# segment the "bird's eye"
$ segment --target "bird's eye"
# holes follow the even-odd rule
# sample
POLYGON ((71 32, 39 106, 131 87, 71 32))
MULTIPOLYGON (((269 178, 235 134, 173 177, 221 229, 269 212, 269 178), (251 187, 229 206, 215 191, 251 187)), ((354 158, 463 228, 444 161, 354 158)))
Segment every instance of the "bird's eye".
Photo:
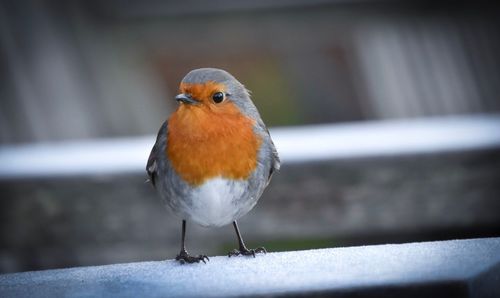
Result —
POLYGON ((212 96, 214 102, 217 103, 221 103, 225 98, 225 94, 222 92, 216 92, 213 96, 213 98, 212 96))

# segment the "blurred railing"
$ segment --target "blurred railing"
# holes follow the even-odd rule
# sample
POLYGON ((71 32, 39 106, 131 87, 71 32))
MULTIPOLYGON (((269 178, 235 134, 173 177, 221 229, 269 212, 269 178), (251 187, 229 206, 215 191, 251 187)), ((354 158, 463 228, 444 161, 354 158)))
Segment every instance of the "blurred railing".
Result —
MULTIPOLYGON (((416 120, 396 120, 334 125, 317 125, 271 129, 271 135, 277 147, 282 163, 287 164, 326 160, 380 156, 391 156, 409 154, 436 153, 440 152, 488 149, 500 147, 500 115, 484 115, 482 116, 462 116, 420 119, 416 120)), ((155 137, 147 137, 63 142, 31 145, 0 146, 0 179, 75 175, 95 175, 117 173, 144 173, 145 165, 155 137)))

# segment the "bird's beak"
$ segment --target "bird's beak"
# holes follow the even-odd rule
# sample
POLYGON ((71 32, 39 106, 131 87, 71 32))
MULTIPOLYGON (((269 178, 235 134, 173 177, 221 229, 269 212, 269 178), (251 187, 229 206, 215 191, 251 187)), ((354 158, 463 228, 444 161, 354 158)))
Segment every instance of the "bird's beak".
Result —
POLYGON ((179 102, 187 104, 197 104, 198 102, 197 100, 193 99, 190 95, 184 94, 183 93, 176 96, 175 95, 175 99, 179 102))

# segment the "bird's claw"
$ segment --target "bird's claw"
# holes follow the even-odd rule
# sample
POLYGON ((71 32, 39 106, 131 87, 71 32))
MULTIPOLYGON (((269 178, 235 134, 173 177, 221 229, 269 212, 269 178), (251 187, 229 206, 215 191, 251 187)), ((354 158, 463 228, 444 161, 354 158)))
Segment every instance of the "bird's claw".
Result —
POLYGON ((248 256, 250 255, 254 257, 255 259, 255 255, 259 253, 263 253, 266 254, 267 252, 265 248, 263 247, 259 247, 255 249, 248 249, 244 247, 242 248, 233 250, 228 253, 228 257, 243 255, 248 256))
POLYGON ((205 255, 191 256, 186 252, 184 251, 178 255, 176 256, 176 260, 180 262, 181 264, 190 263, 198 263, 201 261, 206 264, 206 261, 210 261, 209 260, 208 256, 205 255))

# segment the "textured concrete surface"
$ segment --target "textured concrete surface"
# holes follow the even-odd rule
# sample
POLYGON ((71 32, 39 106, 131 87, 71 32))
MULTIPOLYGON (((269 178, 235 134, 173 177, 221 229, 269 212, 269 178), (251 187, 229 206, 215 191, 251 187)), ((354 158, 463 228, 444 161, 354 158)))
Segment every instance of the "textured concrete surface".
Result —
POLYGON ((0 275, 0 297, 170 297, 260 295, 301 295, 305 294, 369 297, 391 296, 420 297, 430 295, 434 297, 498 297, 500 293, 500 237, 479 239, 355 247, 288 252, 259 255, 255 258, 241 257, 212 257, 208 263, 182 265, 172 260, 164 261, 136 263, 19 273, 0 275))

